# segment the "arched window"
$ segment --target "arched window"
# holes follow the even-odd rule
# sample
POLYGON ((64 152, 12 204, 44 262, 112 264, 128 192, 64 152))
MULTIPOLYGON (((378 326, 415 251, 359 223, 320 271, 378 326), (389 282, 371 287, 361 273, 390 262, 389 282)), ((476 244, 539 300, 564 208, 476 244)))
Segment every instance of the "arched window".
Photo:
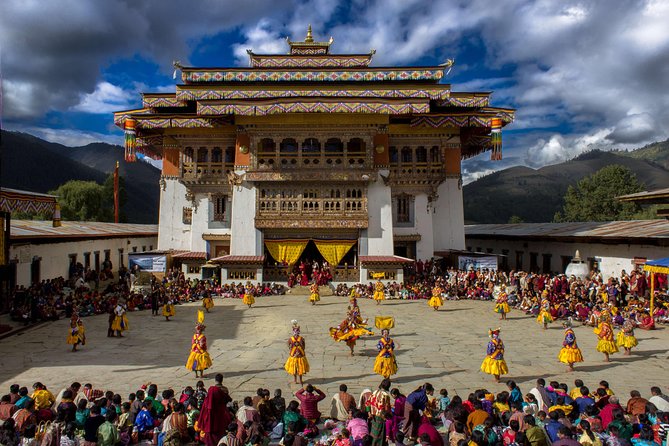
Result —
POLYGON ((402 148, 401 153, 401 162, 404 163, 411 163, 413 157, 411 148, 407 146, 406 146, 402 148))
POLYGON ((389 155, 390 163, 398 163, 399 159, 398 158, 398 151, 396 147, 395 146, 391 146, 389 149, 389 155))
POLYGON ((348 142, 347 147, 348 153, 364 153, 365 151, 365 145, 364 141, 360 138, 353 138, 348 142))
POLYGON ((262 153, 271 153, 275 152, 276 146, 275 142, 270 138, 264 138, 260 141, 259 146, 259 150, 262 153))
POLYGON ((280 145, 280 152, 283 153, 297 153, 298 149, 297 141, 295 139, 291 138, 287 138, 283 140, 282 141, 280 145))
POLYGON ((212 163, 221 163, 223 160, 222 151, 220 147, 214 147, 212 150, 211 155, 211 159, 212 163))
POLYGON ((419 163, 426 163, 427 161, 427 150, 424 146, 420 146, 416 148, 416 161, 419 163))
POLYGON ((307 138, 302 144, 302 152, 305 153, 311 154, 320 152, 321 148, 320 142, 317 139, 313 138, 307 138))
POLYGON ((200 163, 206 163, 208 160, 208 149, 205 147, 200 147, 197 152, 197 162, 200 163))
POLYGON ((343 153, 343 144, 341 140, 337 138, 331 138, 326 141, 325 146, 324 148, 326 153, 334 154, 339 153, 343 153))
POLYGON ((441 161, 440 150, 441 149, 437 146, 432 146, 430 150, 430 162, 435 163, 437 163, 441 161))

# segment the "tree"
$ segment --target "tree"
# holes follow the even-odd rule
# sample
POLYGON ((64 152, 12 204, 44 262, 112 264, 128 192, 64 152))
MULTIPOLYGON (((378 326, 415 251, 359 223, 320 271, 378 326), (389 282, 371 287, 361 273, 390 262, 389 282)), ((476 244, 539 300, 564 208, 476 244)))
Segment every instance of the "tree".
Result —
POLYGON ((520 216, 516 215, 513 215, 509 218, 508 223, 510 224, 525 223, 525 222, 520 216))
POLYGON ((63 220, 84 221, 110 221, 109 214, 106 210, 106 199, 103 186, 93 181, 72 180, 60 186, 54 191, 48 193, 58 196, 58 201, 61 208, 61 217, 63 220))
POLYGON ((559 222, 628 220, 633 219, 640 209, 637 204, 617 201, 617 196, 639 192, 645 189, 630 169, 620 165, 610 165, 581 180, 574 186, 569 186, 564 198, 563 211, 555 214, 554 221, 559 222))

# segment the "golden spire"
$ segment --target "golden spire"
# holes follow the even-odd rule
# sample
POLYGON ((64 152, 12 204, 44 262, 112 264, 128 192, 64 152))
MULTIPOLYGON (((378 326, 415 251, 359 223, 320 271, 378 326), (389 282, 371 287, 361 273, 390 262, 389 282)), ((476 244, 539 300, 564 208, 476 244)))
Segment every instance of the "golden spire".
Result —
POLYGON ((307 43, 313 43, 312 28, 310 24, 308 25, 307 34, 304 42, 307 43))

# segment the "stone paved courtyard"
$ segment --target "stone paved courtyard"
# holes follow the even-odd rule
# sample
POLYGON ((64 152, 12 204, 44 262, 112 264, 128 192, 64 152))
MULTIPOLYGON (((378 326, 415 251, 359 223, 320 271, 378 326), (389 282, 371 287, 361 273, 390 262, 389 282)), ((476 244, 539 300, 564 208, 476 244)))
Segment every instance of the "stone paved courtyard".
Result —
MULTIPOLYGON (((571 384, 577 376, 592 386, 606 378, 616 392, 626 396, 635 387, 647 396, 651 385, 667 386, 669 330, 662 328, 652 332, 637 330, 640 345, 630 357, 614 354, 612 363, 606 364, 595 350, 596 338, 591 328, 578 326, 575 330, 586 360, 570 375, 556 359, 562 340, 562 327, 554 323, 546 332, 530 317, 514 310, 506 322, 499 321, 491 302, 465 301, 447 302, 440 312, 435 312, 422 301, 386 301, 378 307, 372 300, 360 300, 362 315, 372 322, 377 315, 394 316, 397 323, 392 335, 398 345, 397 358, 400 372, 392 380, 406 392, 428 380, 438 389, 447 388, 450 394, 466 395, 470 390, 485 387, 494 392, 504 391, 505 385, 492 383, 490 377, 478 371, 485 349, 488 327, 501 326, 511 378, 526 392, 540 376, 571 384)), ((376 388, 381 378, 372 372, 378 335, 359 341, 355 357, 350 357, 345 344, 332 342, 327 329, 339 323, 345 315, 348 298, 325 297, 315 307, 306 303, 306 296, 287 296, 260 297, 250 310, 238 299, 215 299, 216 306, 206 318, 206 333, 215 367, 205 374, 206 385, 212 384, 215 373, 222 372, 235 398, 254 393, 257 388, 296 390, 291 378, 283 371, 291 319, 299 319, 307 345, 307 354, 312 369, 305 380, 323 388, 329 395, 337 391, 339 383, 347 383, 352 393, 357 394, 365 387, 376 388)), ((177 306, 177 316, 169 322, 146 311, 129 313, 130 329, 124 338, 106 338, 107 315, 85 318, 88 344, 76 353, 71 353, 65 339, 69 325, 67 319, 46 324, 0 341, 0 385, 4 392, 12 382, 28 386, 39 380, 55 391, 74 381, 91 382, 98 388, 111 389, 126 395, 148 381, 180 391, 184 386, 196 384, 193 374, 184 368, 199 304, 177 306)))

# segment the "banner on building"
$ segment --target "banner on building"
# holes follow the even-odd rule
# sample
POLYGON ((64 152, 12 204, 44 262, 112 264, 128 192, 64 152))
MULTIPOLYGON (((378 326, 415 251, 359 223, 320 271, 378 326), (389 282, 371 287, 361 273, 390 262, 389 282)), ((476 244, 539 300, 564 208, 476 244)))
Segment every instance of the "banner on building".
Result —
POLYGON ((460 270, 472 270, 470 269, 479 270, 485 269, 492 270, 498 270, 497 256, 483 256, 479 257, 463 256, 458 256, 458 266, 460 270))
POLYGON ((129 261, 129 265, 131 270, 136 266, 142 271, 151 272, 166 272, 167 260, 167 256, 165 255, 137 254, 129 253, 128 257, 129 261))

